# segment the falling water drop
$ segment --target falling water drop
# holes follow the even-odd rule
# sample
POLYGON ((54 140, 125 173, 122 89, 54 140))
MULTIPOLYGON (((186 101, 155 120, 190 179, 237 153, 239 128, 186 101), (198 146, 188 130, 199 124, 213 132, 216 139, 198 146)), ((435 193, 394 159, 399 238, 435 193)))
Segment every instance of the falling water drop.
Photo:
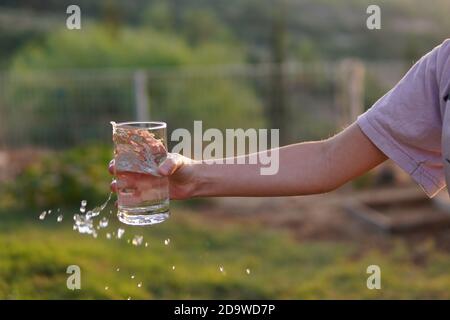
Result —
POLYGON ((251 272, 249 268, 246 269, 246 273, 248 276, 251 272))
POLYGON ((52 210, 48 210, 47 214, 51 214, 52 210))
POLYGON ((170 243, 170 239, 166 239, 165 241, 164 239, 164 243, 165 245, 169 245, 170 243))
POLYGON ((125 232, 125 230, 121 228, 120 227, 117 231, 117 238, 120 239, 121 239, 123 235, 125 232))
POLYGON ((148 242, 145 242, 145 247, 148 247, 148 242))
POLYGON ((61 222, 63 219, 63 215, 62 214, 57 217, 57 222, 61 222))
POLYGON ((39 215, 39 219, 42 220, 44 220, 46 216, 47 212, 45 211, 44 211, 39 215))
POLYGON ((108 226, 109 222, 109 220, 105 217, 103 217, 99 222, 99 223, 98 227, 101 228, 106 228, 108 226))
POLYGON ((142 282, 139 282, 137 285, 139 288, 142 287, 142 282))
POLYGON ((107 286, 105 286, 105 290, 108 290, 110 288, 107 286))
POLYGON ((120 268, 117 268, 116 271, 119 272, 120 270, 120 268))
POLYGON ((142 244, 143 240, 143 236, 141 235, 135 235, 132 240, 132 244, 135 246, 140 246, 142 244))
POLYGON ((135 277, 135 275, 131 275, 131 279, 134 279, 135 277))
POLYGON ((175 270, 175 266, 173 264, 172 269, 173 270, 175 270))
POLYGON ((224 267, 223 266, 219 266, 219 271, 223 273, 224 271, 224 267))

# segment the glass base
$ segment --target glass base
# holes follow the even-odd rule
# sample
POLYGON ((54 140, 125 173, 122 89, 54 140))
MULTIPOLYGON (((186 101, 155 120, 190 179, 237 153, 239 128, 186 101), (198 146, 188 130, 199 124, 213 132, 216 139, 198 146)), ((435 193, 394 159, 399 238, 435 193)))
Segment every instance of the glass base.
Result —
POLYGON ((165 202, 155 205, 139 207, 129 207, 119 206, 117 215, 119 220, 123 223, 130 225, 138 225, 140 226, 157 224, 163 222, 168 219, 170 215, 169 206, 169 201, 163 201, 165 202))

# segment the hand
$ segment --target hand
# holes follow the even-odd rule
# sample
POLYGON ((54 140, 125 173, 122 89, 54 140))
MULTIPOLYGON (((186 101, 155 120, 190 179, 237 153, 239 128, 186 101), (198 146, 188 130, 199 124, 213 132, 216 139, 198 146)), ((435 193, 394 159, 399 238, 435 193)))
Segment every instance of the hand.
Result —
MULTIPOLYGON (((165 176, 169 178, 169 193, 171 199, 185 199, 190 197, 193 193, 195 180, 194 177, 194 168, 196 161, 175 153, 169 153, 165 161, 158 167, 158 172, 161 176, 165 176)), ((114 159, 109 163, 109 172, 113 175, 115 174, 114 159)), ((111 189, 113 192, 117 192, 117 181, 113 180, 111 184, 111 189)))

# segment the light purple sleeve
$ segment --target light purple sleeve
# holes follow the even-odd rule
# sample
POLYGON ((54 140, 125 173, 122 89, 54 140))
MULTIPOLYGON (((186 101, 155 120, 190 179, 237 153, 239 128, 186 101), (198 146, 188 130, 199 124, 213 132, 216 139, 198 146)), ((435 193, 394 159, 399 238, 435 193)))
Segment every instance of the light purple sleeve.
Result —
POLYGON ((366 112, 358 117, 357 123, 370 140, 386 155, 410 175, 424 190, 428 196, 432 196, 445 186, 445 180, 441 152, 442 119, 441 114, 441 98, 442 83, 447 83, 450 76, 450 70, 439 70, 448 65, 444 60, 450 60, 450 41, 446 40, 442 45, 437 47, 418 61, 395 87, 379 100, 366 112), (447 81, 443 81, 442 77, 447 77, 447 81))

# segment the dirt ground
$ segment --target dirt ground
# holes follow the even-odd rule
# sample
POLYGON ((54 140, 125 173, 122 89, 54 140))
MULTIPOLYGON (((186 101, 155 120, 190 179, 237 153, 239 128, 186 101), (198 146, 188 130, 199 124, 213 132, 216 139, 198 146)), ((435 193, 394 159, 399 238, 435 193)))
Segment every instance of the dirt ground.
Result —
MULTIPOLYGON (((425 228, 403 233, 392 233, 386 232, 347 212, 344 205, 350 200, 359 199, 363 201, 370 199, 387 197, 394 192, 398 191, 398 187, 389 187, 357 191, 348 186, 327 194, 298 197, 276 198, 217 198, 210 203, 201 207, 199 212, 204 219, 222 223, 232 224, 237 223, 247 225, 258 224, 268 228, 284 229, 289 231, 298 241, 335 241, 360 244, 361 252, 368 248, 389 249, 396 240, 404 240, 418 256, 420 261, 420 247, 422 243, 432 240, 438 248, 450 252, 450 228, 445 226, 439 226, 432 228, 425 228)), ((427 202, 425 216, 428 212, 437 210, 432 201, 423 198, 427 202)), ((423 205, 417 208, 409 208, 411 214, 418 214, 425 209, 423 205)), ((420 194, 421 190, 411 182, 405 187, 409 190, 414 189, 420 194)))

